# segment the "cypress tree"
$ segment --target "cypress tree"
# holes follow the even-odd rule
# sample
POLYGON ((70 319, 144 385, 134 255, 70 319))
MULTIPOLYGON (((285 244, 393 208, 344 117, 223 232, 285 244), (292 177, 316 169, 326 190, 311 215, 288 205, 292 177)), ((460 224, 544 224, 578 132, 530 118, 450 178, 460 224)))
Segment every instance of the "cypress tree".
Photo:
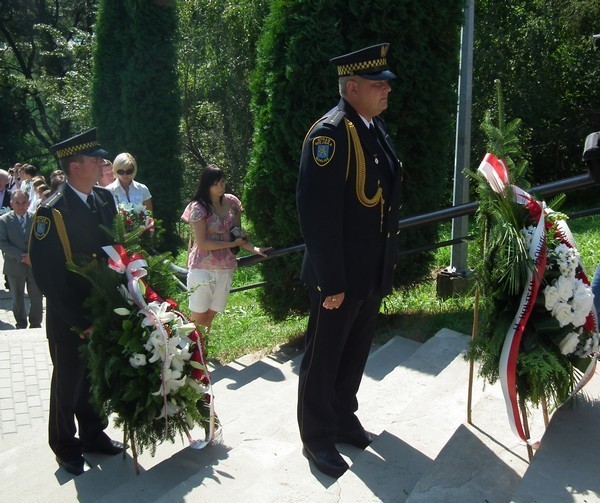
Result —
MULTIPOLYGON (((339 101, 336 68, 327 61, 332 57, 380 42, 390 42, 389 64, 399 78, 392 82, 389 108, 383 115, 405 168, 402 216, 410 216, 434 210, 446 204, 453 167, 453 149, 459 48, 463 1, 407 0, 350 1, 344 0, 311 1, 301 0, 274 0, 259 47, 257 64, 252 83, 255 130, 254 145, 245 187, 246 208, 261 241, 277 248, 303 242, 299 228, 295 204, 295 189, 302 141, 310 125, 339 101)), ((297 255, 266 261, 263 271, 268 284, 263 293, 263 304, 276 317, 285 316, 289 310, 303 309, 307 303, 306 289, 298 282, 301 258, 297 255)), ((427 271, 431 256, 423 254, 411 257, 397 268, 398 279, 408 282, 427 271)), ((433 242, 438 232, 434 226, 408 231, 399 236, 401 247, 411 247, 433 242)), ((323 225, 335 225, 323 215, 323 225)))
POLYGON ((177 10, 175 0, 103 0, 100 9, 95 65, 94 98, 93 110, 103 143, 110 151, 113 157, 122 152, 129 152, 136 158, 138 165, 137 179, 148 186, 152 194, 155 216, 163 220, 168 246, 173 246, 177 243, 172 239, 179 216, 179 195, 182 177, 181 161, 179 155, 179 125, 181 109, 176 63, 177 10))

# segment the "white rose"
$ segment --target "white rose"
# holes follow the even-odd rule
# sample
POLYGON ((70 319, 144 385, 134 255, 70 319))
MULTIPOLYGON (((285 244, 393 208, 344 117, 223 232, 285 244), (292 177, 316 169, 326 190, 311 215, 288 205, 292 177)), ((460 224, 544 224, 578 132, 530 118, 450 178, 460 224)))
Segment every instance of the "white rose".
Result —
POLYGON ((543 292, 545 297, 545 306, 548 311, 552 311, 560 299, 560 296, 558 290, 555 286, 550 286, 550 285, 545 288, 543 292))
POLYGON ((560 302, 553 308, 552 313, 553 317, 559 322, 560 327, 563 327, 573 322, 573 314, 570 305, 566 303, 560 302))
POLYGON ((143 354, 138 353, 134 353, 129 359, 129 362, 132 367, 135 368, 146 365, 146 356, 143 354))
POLYGON ((579 335, 575 332, 571 332, 560 341, 559 347, 563 355, 567 355, 573 353, 577 347, 579 340, 579 335))
POLYGON ((560 297, 562 301, 568 301, 572 297, 573 293, 573 287, 574 287, 572 279, 564 276, 560 276, 556 282, 556 286, 560 297))

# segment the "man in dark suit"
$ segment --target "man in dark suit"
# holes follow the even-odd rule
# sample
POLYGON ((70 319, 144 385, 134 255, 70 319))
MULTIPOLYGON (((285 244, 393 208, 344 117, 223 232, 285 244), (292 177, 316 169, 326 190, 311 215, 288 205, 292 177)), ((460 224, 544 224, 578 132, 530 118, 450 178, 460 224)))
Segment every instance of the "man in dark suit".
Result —
POLYGON ((27 328, 27 320, 28 314, 25 308, 25 285, 27 289, 30 301, 29 318, 29 326, 33 329, 41 326, 43 311, 43 298, 33 276, 28 250, 29 237, 33 221, 33 214, 28 212, 29 200, 28 194, 18 188, 12 192, 11 203, 12 210, 0 217, 0 247, 4 256, 4 273, 9 283, 13 310, 17 329, 27 328))
POLYGON ((79 475, 88 468, 81 452, 99 452, 113 455, 122 451, 123 445, 110 439, 103 431, 109 423, 90 405, 90 385, 87 375, 86 360, 80 349, 92 330, 92 320, 83 304, 92 288, 88 281, 67 269, 66 262, 72 259, 77 262, 99 259, 104 255, 101 248, 112 241, 99 225, 111 226, 117 210, 111 192, 96 185, 101 173, 101 165, 107 152, 102 150, 96 139, 96 130, 92 129, 53 146, 50 151, 56 155, 67 177, 66 181, 36 212, 30 246, 30 255, 34 276, 47 301, 46 327, 52 361, 54 366, 51 387, 49 430, 49 443, 60 466, 72 474, 79 475), (77 417, 79 438, 75 437, 77 417))
POLYGON ((388 107, 389 80, 396 77, 387 66, 388 44, 379 44, 330 60, 337 65, 341 98, 339 104, 313 125, 306 135, 302 150, 297 191, 297 205, 306 248, 300 277, 308 284, 311 306, 299 379, 298 419, 304 454, 321 471, 333 477, 340 477, 349 467, 335 447, 335 443, 347 443, 365 449, 372 440, 371 435, 364 429, 355 413, 358 409, 357 394, 372 341, 376 319, 382 298, 391 292, 396 256, 396 240, 400 193, 401 167, 382 120, 377 116, 388 107))

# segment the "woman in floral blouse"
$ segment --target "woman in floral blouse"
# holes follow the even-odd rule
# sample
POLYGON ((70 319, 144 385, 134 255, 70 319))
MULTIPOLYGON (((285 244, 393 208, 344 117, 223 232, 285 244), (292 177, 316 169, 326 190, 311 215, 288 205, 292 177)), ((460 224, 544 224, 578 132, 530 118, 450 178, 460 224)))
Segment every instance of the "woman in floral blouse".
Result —
POLYGON ((243 210, 240 200, 234 195, 225 193, 226 181, 222 170, 215 165, 209 165, 204 169, 194 196, 184 211, 181 219, 192 226, 194 241, 188 257, 188 269, 187 286, 190 294, 189 305, 194 322, 209 329, 216 314, 224 310, 232 283, 233 273, 237 266, 234 248, 240 247, 255 254, 266 256, 262 249, 254 246, 245 236, 235 237, 232 233, 233 228, 241 229, 241 214, 243 210))

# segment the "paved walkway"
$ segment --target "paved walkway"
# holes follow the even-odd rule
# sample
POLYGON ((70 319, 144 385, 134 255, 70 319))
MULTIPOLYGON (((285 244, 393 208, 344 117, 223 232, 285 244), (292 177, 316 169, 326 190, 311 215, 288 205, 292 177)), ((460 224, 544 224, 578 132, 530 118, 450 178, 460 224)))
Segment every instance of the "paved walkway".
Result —
MULTIPOLYGON (((16 329, 10 292, 4 289, 4 276, 0 280, 2 287, 0 291, 0 439, 4 440, 9 437, 43 423, 47 423, 52 366, 45 333, 45 322, 42 323, 42 328, 32 329, 16 329)), ((0 253, 0 272, 3 266, 3 261, 0 253)))

